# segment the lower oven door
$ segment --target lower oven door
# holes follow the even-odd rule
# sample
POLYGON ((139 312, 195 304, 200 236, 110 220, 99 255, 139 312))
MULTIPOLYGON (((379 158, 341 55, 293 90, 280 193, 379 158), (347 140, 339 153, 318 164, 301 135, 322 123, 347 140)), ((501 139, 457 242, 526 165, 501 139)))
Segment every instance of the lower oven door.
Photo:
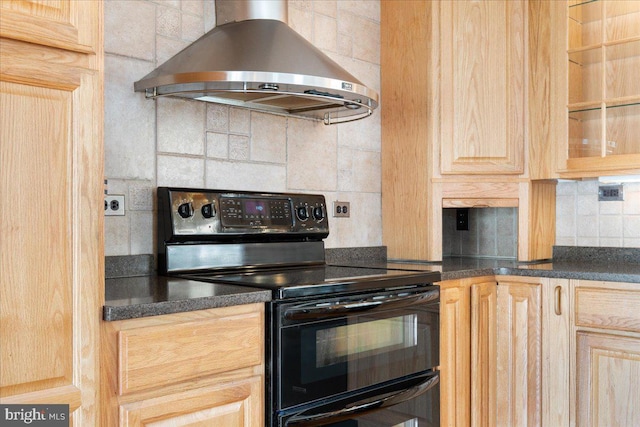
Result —
POLYGON ((408 380, 400 381, 353 394, 327 402, 320 403, 291 411, 282 413, 276 425, 280 427, 291 426, 301 427, 322 426, 345 427, 428 427, 439 426, 439 376, 437 371, 429 371, 408 380))
POLYGON ((439 287, 429 286, 420 290, 387 292, 295 304, 282 304, 278 309, 279 326, 274 359, 275 405, 277 411, 314 401, 330 399, 354 391, 376 386, 391 381, 410 378, 415 375, 435 368, 439 363, 439 287))

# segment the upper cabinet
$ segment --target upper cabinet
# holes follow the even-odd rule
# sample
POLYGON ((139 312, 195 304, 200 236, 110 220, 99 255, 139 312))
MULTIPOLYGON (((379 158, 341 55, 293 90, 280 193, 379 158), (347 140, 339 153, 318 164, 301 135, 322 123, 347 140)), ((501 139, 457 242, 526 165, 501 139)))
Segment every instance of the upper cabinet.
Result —
POLYGON ((87 53, 95 53, 103 48, 99 45, 102 41, 102 24, 97 21, 94 11, 95 7, 80 1, 65 1, 33 0, 31 1, 4 1, 0 3, 0 37, 9 38, 71 51, 87 53))
POLYGON ((556 153, 551 144, 550 80, 551 2, 542 0, 402 1, 385 0, 381 4, 381 60, 382 192, 383 239, 391 259, 440 261, 443 255, 443 208, 505 207, 518 209, 518 259, 524 261, 551 258, 555 236, 555 200, 554 161, 556 153))
POLYGON ((637 74, 640 67, 640 1, 634 0, 615 1, 571 0, 553 5, 557 28, 556 59, 558 67, 558 91, 564 101, 558 114, 562 119, 558 131, 560 165, 558 170, 562 176, 575 177, 629 173, 638 173, 640 169, 640 81, 637 74))
POLYGON ((526 87, 525 72, 525 3, 521 1, 446 1, 440 3, 440 52, 441 70, 440 91, 441 95, 440 134, 440 170, 442 174, 522 174, 524 167, 525 120, 524 112, 526 87))
POLYGON ((0 1, 0 195, 0 375, 0 401, 4 404, 69 404, 71 426, 98 426, 99 324, 104 292, 103 191, 103 96, 102 1, 19 1, 0 1))

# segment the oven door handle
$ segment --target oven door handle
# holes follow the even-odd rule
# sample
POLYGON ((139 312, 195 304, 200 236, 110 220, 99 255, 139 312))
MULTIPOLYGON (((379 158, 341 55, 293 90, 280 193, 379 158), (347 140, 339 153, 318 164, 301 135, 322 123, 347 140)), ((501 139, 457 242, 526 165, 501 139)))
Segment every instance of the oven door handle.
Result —
POLYGON ((383 299, 374 299, 374 298, 335 304, 336 305, 303 305, 290 308, 284 312, 284 318, 288 320, 297 320, 320 319, 335 317, 340 317, 350 313, 368 311, 379 311, 409 307, 420 304, 437 301, 440 295, 438 287, 429 291, 414 295, 383 299))
POLYGON ((339 410, 307 415, 300 413, 287 420, 285 426, 291 426, 308 427, 317 426, 321 426, 326 424, 348 419, 385 408, 399 404, 412 399, 428 391, 439 383, 439 374, 436 373, 423 382, 416 385, 393 394, 378 398, 368 399, 353 403, 339 410))

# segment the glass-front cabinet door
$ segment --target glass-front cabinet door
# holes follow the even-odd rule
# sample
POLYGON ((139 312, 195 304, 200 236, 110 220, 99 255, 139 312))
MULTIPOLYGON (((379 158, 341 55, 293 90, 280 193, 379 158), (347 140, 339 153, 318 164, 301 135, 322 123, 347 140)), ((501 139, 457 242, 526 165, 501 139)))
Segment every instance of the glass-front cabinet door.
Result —
POLYGON ((566 75, 564 72, 567 97, 566 111, 567 119, 566 137, 567 143, 561 151, 559 156, 567 158, 565 164, 560 163, 559 168, 561 175, 580 176, 633 173, 640 171, 640 0, 570 0, 562 5, 566 24, 566 33, 560 40, 566 41, 565 52, 566 75))

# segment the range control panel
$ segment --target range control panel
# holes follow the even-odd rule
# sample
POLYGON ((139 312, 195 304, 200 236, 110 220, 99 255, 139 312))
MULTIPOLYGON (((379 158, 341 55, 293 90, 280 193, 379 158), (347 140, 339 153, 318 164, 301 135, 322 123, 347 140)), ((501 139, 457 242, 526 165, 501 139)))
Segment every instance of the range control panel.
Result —
POLYGON ((327 208, 324 196, 311 194, 240 192, 221 190, 210 190, 158 187, 158 225, 164 228, 164 233, 173 236, 207 236, 212 237, 272 235, 305 235, 323 239, 329 233, 327 208))

